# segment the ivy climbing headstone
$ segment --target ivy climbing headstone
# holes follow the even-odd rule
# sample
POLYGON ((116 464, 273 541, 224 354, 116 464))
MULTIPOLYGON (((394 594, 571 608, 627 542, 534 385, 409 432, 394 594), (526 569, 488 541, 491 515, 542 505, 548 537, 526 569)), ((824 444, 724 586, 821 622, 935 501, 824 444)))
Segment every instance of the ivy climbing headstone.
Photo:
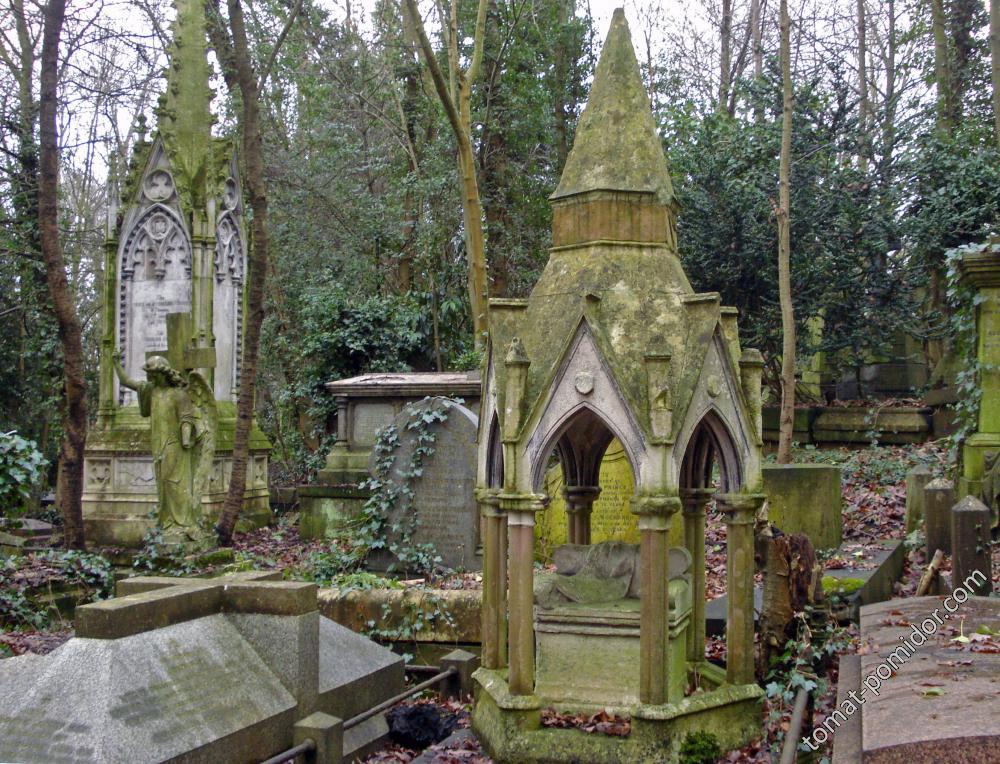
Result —
POLYGON ((458 402, 442 397, 431 397, 407 405, 380 436, 370 458, 373 494, 365 509, 370 526, 378 526, 368 563, 371 568, 423 572, 433 567, 472 570, 480 568, 477 504, 475 500, 477 416, 458 402))

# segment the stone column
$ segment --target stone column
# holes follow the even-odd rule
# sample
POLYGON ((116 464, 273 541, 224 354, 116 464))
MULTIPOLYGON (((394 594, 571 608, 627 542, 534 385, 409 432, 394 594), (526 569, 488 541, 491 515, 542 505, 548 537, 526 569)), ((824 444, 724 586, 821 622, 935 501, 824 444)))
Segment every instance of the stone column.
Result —
MULTIPOLYGON (((979 382, 981 393, 977 431, 965 440, 963 447, 963 474, 956 487, 959 498, 966 495, 981 496, 984 479, 990 479, 987 457, 1000 450, 1000 238, 992 238, 980 248, 965 252, 958 264, 958 270, 963 283, 976 290, 977 305, 976 310, 977 357, 980 367, 979 382)), ((986 497, 989 504, 993 497, 986 497)))
POLYGON ((500 507, 506 511, 508 532, 509 598, 508 646, 509 654, 509 688, 512 695, 531 695, 534 689, 533 577, 535 512, 543 508, 542 496, 501 494, 500 507))
POLYGON ((348 471, 350 467, 348 436, 348 397, 341 395, 334 398, 337 409, 337 430, 335 442, 327 456, 325 466, 318 474, 319 482, 326 484, 337 484, 351 481, 348 478, 348 471))
POLYGON ((754 682, 754 525, 756 512, 765 499, 764 495, 738 494, 716 494, 717 506, 723 514, 727 529, 727 681, 732 684, 748 684, 754 682))
POLYGON ((692 608, 691 621, 687 633, 687 657, 689 661, 703 661, 705 657, 705 530, 706 506, 714 491, 711 487, 680 490, 683 510, 685 545, 692 558, 692 608))
POLYGON ((335 445, 341 445, 346 449, 348 442, 348 400, 347 396, 335 396, 335 402, 337 409, 337 433, 335 445))
POLYGON ((501 667, 500 648, 502 636, 500 627, 501 619, 501 600, 505 604, 505 596, 501 596, 501 588, 505 595, 506 585, 505 576, 501 579, 501 548, 500 539, 505 533, 505 517, 498 507, 499 501, 496 491, 487 489, 478 491, 480 512, 483 519, 483 601, 481 618, 482 624, 482 664, 487 668, 496 669, 501 667))
POLYGON ((668 699, 669 673, 668 558, 668 531, 672 517, 680 507, 679 497, 667 495, 647 495, 637 499, 634 507, 639 517, 640 543, 640 586, 641 590, 640 631, 640 702, 652 705, 665 704, 668 699))
POLYGON ((591 527, 590 523, 593 505, 602 490, 598 487, 582 486, 565 486, 562 491, 566 501, 566 507, 568 526, 568 543, 573 544, 580 544, 589 545, 591 541, 591 527))

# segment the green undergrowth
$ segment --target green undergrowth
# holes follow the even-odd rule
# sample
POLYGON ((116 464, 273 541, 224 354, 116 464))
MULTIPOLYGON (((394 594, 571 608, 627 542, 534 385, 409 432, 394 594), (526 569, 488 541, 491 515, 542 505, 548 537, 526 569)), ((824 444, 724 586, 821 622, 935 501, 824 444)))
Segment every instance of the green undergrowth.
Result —
MULTIPOLYGON (((898 484, 904 480, 907 472, 917 465, 927 465, 935 472, 943 475, 946 471, 948 455, 946 443, 931 442, 923 444, 900 446, 871 446, 861 449, 840 448, 822 449, 810 444, 793 444, 792 463, 830 464, 843 468, 844 479, 873 485, 890 486, 898 484)), ((769 454, 766 458, 767 463, 776 463, 775 454, 769 454)))
POLYGON ((66 589, 77 588, 76 605, 111 597, 114 586, 114 578, 111 564, 103 556, 73 550, 36 553, 20 556, 0 556, 0 630, 43 630, 61 621, 61 615, 53 603, 54 596, 66 589))

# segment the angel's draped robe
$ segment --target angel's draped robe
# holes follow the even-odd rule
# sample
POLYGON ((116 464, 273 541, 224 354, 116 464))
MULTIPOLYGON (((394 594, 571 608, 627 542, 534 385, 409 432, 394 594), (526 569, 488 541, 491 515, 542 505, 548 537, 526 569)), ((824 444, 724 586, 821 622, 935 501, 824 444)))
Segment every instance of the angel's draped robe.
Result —
POLYGON ((200 497, 195 498, 194 481, 198 415, 189 394, 183 387, 155 385, 144 381, 137 390, 141 415, 150 418, 150 432, 154 471, 158 494, 157 520, 162 528, 197 526, 201 517, 200 497), (185 449, 180 436, 183 423, 191 424, 191 447, 185 449))

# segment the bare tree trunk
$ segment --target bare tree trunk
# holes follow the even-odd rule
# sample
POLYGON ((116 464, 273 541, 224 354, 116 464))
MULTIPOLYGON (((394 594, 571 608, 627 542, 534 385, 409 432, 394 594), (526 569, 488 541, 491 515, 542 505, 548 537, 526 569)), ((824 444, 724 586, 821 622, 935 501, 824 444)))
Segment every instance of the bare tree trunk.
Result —
POLYGON ((415 0, 405 0, 417 33, 425 63, 430 71, 438 96, 456 140, 458 151, 457 161, 462 190, 463 217, 466 248, 469 265, 468 288, 473 325, 475 347, 480 350, 484 345, 487 328, 487 272, 483 226, 483 209, 479 193, 471 132, 471 88, 479 74, 482 62, 488 0, 479 0, 472 58, 466 71, 459 68, 457 18, 457 0, 452 0, 450 25, 446 34, 449 40, 449 73, 451 82, 457 85, 457 89, 451 89, 439 67, 435 53, 428 38, 415 0))
POLYGON ((569 151, 569 123, 571 112, 569 89, 569 62, 571 55, 568 38, 567 26, 573 18, 575 11, 575 0, 557 0, 557 26, 559 30, 559 36, 555 43, 553 54, 553 67, 556 92, 554 100, 554 112, 556 140, 556 161, 555 172, 561 173, 569 151))
MULTIPOLYGON (((759 84, 762 79, 763 56, 762 43, 762 27, 761 0, 751 0, 750 5, 748 21, 752 53, 753 76, 754 82, 759 84)), ((759 98, 753 98, 754 120, 759 123, 764 120, 764 110, 759 98)))
POLYGON ((858 67, 859 93, 858 122, 859 144, 859 170, 867 176, 871 155, 871 140, 869 130, 870 116, 870 103, 867 72, 867 25, 865 0, 857 0, 858 67))
POLYGON ((783 652, 787 641, 795 636, 795 615, 822 598, 821 569, 817 564, 815 551, 809 538, 803 534, 771 536, 767 545, 765 577, 760 620, 760 648, 758 668, 758 676, 765 676, 769 667, 771 656, 783 652))
POLYGON ((45 5, 40 75, 39 120, 40 152, 38 190, 39 207, 38 214, 39 236, 53 308, 56 316, 64 366, 64 383, 63 438, 59 452, 56 501, 64 523, 64 543, 67 548, 83 549, 85 545, 82 515, 84 452, 87 429, 86 395, 81 327, 67 278, 65 262, 59 238, 58 214, 59 160, 57 125, 59 55, 60 40, 65 14, 65 0, 51 0, 45 5))
POLYGON ((253 419, 260 333, 264 315, 264 293, 268 261, 268 203, 263 167, 263 154, 260 124, 259 84, 251 62, 241 0, 228 0, 229 20, 232 33, 232 63, 236 82, 242 97, 241 131, 242 135, 242 153, 246 168, 246 183, 249 204, 252 211, 252 238, 248 263, 249 277, 246 321, 233 449, 232 470, 224 507, 216 529, 221 544, 230 546, 237 520, 242 509, 245 491, 250 432, 253 419))
POLYGON ((934 46, 935 77, 937 93, 937 127, 942 136, 950 137, 954 126, 953 119, 955 112, 954 74, 948 42, 944 4, 944 0, 931 0, 932 26, 934 46))
POLYGON ((1000 147, 1000 0, 990 0, 989 6, 990 14, 990 28, 989 35, 991 62, 992 103, 993 104, 995 140, 1000 147))
POLYGON ((895 145, 896 83, 896 45, 897 47, 895 0, 888 0, 887 4, 888 16, 888 25, 886 45, 885 68, 885 87, 884 112, 882 122, 882 144, 880 172, 880 180, 883 192, 889 189, 892 176, 892 161, 895 145))
POLYGON ((728 113, 729 97, 731 85, 732 24, 732 0, 722 0, 722 13, 720 29, 720 79, 717 110, 721 113, 728 113))
POLYGON ((781 385, 782 393, 779 423, 779 441, 777 461, 782 464, 792 463, 791 450, 794 421, 795 391, 795 360, 796 338, 794 311, 791 290, 790 257, 790 163, 793 101, 790 58, 790 22, 786 0, 780 0, 780 63, 782 74, 783 110, 779 172, 779 204, 777 212, 779 249, 778 254, 779 293, 783 332, 781 385))
POLYGON ((755 80, 759 80, 762 76, 763 49, 762 48, 762 27, 761 0, 751 0, 749 19, 752 47, 753 71, 755 80))

